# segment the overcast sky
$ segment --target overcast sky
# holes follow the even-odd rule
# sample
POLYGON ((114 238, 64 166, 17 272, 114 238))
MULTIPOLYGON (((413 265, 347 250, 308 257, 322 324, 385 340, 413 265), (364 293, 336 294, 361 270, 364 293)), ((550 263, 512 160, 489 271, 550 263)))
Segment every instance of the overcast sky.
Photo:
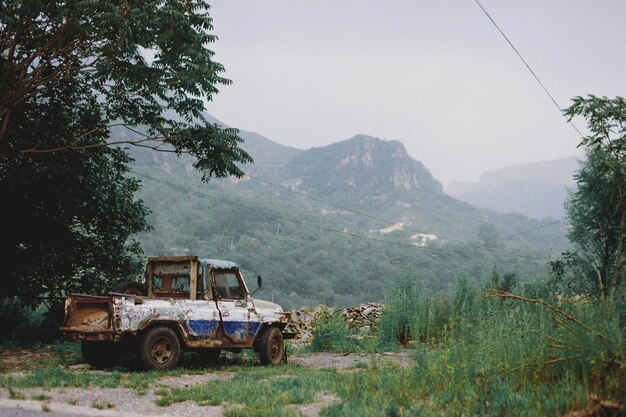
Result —
MULTIPOLYGON (((452 180, 476 181, 481 173, 510 165, 578 155, 578 137, 509 46, 473 0, 435 1, 348 0, 310 1, 282 0, 211 0, 217 42, 212 47, 234 85, 222 87, 206 110, 231 126, 259 133, 279 143, 300 148, 328 145, 360 133, 403 142, 411 156, 423 162, 445 186, 452 180)), ((572 96, 589 94, 613 96, 626 96, 626 0, 612 1, 522 1, 480 0, 563 108, 572 96)))

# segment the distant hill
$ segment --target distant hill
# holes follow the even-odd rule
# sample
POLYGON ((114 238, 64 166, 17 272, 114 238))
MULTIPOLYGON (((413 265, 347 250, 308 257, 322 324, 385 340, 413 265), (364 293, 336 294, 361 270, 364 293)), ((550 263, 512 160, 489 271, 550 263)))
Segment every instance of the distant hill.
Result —
POLYGON ((564 215, 564 203, 567 196, 567 190, 575 188, 575 182, 572 176, 578 168, 577 158, 571 157, 564 159, 517 165, 482 174, 477 183, 452 182, 446 189, 447 193, 454 197, 479 207, 492 209, 502 213, 518 212, 533 218, 539 219, 549 217, 561 219, 564 215))
POLYGON ((562 225, 542 226, 541 222, 516 214, 503 214, 473 207, 444 193, 440 184, 422 163, 411 158, 401 143, 360 135, 326 146, 304 150, 283 146, 253 132, 240 132, 246 142, 243 146, 255 159, 255 163, 242 167, 249 175, 242 179, 231 178, 202 183, 199 174, 192 169, 190 157, 132 149, 135 160, 133 168, 142 182, 140 196, 153 211, 148 220, 154 229, 139 237, 146 255, 194 254, 238 261, 248 275, 260 274, 267 278, 258 296, 273 298, 287 306, 316 303, 343 305, 364 301, 380 301, 394 280, 409 272, 433 291, 446 291, 461 277, 477 280, 487 279, 496 264, 502 270, 516 270, 524 281, 544 272, 547 257, 560 252, 567 246, 562 225), (486 224, 490 230, 488 242, 481 231, 486 224))

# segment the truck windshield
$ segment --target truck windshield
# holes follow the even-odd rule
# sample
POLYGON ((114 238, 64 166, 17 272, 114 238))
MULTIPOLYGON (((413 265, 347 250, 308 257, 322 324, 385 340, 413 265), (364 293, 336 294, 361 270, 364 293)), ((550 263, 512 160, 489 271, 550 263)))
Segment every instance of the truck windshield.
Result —
POLYGON ((244 298, 244 291, 237 274, 230 272, 221 272, 215 274, 216 289, 217 297, 220 299, 233 299, 240 300, 244 298))

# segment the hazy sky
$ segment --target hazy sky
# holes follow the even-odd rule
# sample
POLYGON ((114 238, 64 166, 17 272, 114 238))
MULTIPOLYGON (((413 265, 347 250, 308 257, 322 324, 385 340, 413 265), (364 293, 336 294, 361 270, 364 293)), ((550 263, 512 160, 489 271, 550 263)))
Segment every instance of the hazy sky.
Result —
MULTIPOLYGON (((281 144, 302 148, 321 146, 349 138, 358 133, 402 141, 413 158, 422 161, 445 186, 452 180, 476 181, 480 173, 514 164, 578 155, 578 137, 515 54, 473 0, 436 1, 348 0, 315 1, 279 0, 211 0, 217 42, 212 47, 234 85, 223 87, 206 109, 229 125, 261 134, 281 144)), ((626 96, 626 0, 612 1, 523 1, 481 0, 483 4, 563 108, 573 96, 590 94, 611 96, 626 96)))

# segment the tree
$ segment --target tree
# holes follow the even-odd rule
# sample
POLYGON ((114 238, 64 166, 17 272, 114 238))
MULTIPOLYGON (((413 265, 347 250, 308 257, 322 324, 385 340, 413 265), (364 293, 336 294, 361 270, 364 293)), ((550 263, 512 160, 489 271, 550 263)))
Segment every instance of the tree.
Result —
MULTIPOLYGON (((211 32, 212 21, 204 1, 142 0, 90 1, 0 0, 0 155, 10 158, 20 154, 35 155, 70 149, 77 150, 124 144, 149 148, 163 152, 188 153, 198 158, 195 164, 207 181, 211 176, 244 175, 236 163, 252 162, 250 156, 237 145, 242 142, 235 129, 225 129, 207 122, 202 115, 204 108, 203 99, 210 100, 218 92, 217 85, 228 85, 231 81, 220 76, 224 70, 222 65, 213 61, 213 52, 206 47, 217 39, 211 32), (41 99, 42 92, 52 86, 66 83, 87 87, 83 97, 104 122, 96 126, 83 126, 59 143, 49 144, 42 137, 28 141, 10 130, 11 120, 18 116, 30 98, 41 99), (103 131, 109 131, 113 126, 126 128, 134 136, 102 141, 92 141, 103 131), (165 109, 178 115, 174 119, 165 109)), ((79 104, 66 101, 67 106, 79 104)))
POLYGON ((0 252, 5 260, 0 285, 0 298, 19 297, 28 305, 36 305, 44 298, 59 299, 69 291, 97 291, 110 288, 111 282, 138 273, 141 249, 132 236, 148 228, 145 218, 148 209, 133 196, 139 185, 137 180, 127 177, 129 157, 121 145, 145 147, 162 152, 187 153, 196 157, 195 167, 202 172, 204 179, 244 174, 236 164, 251 162, 250 156, 239 147, 241 140, 234 129, 225 129, 203 118, 204 100, 211 100, 219 85, 228 85, 230 81, 220 76, 224 67, 212 60, 213 54, 206 46, 215 40, 205 2, 158 0, 98 1, 0 0, 0 193, 3 197, 3 215, 0 219, 0 252))
MULTIPOLYGON (((576 116, 582 116, 587 119, 590 134, 582 138, 579 145, 586 148, 587 159, 575 176, 577 187, 576 191, 572 192, 566 204, 566 210, 570 225, 569 238, 578 250, 574 253, 566 254, 565 263, 571 266, 578 264, 578 270, 587 276, 600 293, 605 293, 607 289, 617 287, 622 281, 624 263, 626 259, 625 236, 626 204, 626 102, 621 96, 614 99, 602 98, 590 95, 586 98, 579 97, 573 98, 573 103, 564 113, 571 119, 576 116)), ((563 263, 557 269, 563 269, 563 263)))
MULTIPOLYGON (((145 219, 147 211, 142 202, 134 199, 134 193, 139 185, 135 179, 126 177, 128 156, 122 149, 102 147, 86 151, 62 151, 39 156, 21 155, 0 159, 0 188, 3 198, 3 214, 1 218, 0 251, 5 259, 0 290, 0 298, 18 297, 25 305, 35 306, 41 303, 60 301, 68 292, 105 291, 113 282, 125 279, 139 270, 140 247, 131 236, 148 228, 145 219)), ((47 144, 53 145, 64 142, 66 137, 86 125, 93 127, 97 117, 89 106, 68 107, 63 100, 79 99, 83 93, 70 84, 59 84, 46 89, 40 96, 26 99, 20 113, 14 117, 7 132, 12 135, 18 130, 14 125, 20 126, 19 135, 26 140, 44 137, 47 144)), ((94 144, 106 140, 106 130, 102 130, 90 139, 94 144)))

